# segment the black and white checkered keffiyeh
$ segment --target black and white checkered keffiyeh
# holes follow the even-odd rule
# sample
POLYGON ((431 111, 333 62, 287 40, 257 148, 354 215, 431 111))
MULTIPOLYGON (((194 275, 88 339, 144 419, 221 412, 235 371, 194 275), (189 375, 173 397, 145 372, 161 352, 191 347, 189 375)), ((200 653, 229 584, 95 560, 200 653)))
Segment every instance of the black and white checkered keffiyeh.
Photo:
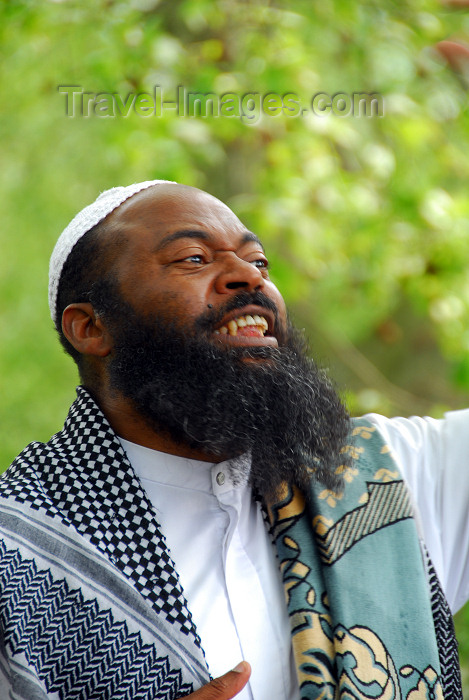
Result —
MULTIPOLYGON (((0 620, 9 632, 2 641, 9 649, 9 660, 17 659, 21 668, 24 664, 22 654, 26 654, 29 670, 36 662, 35 673, 49 690, 63 687, 55 680, 61 675, 43 649, 47 644, 46 627, 52 629, 57 623, 59 611, 52 612, 46 600, 55 600, 59 589, 64 591, 58 598, 72 595, 71 581, 82 578, 89 585, 82 572, 94 566, 98 572, 104 566, 102 577, 108 587, 99 593, 109 601, 112 623, 108 632, 114 643, 116 613, 111 603, 123 581, 127 582, 126 605, 135 599, 135 589, 152 609, 144 613, 156 625, 158 641, 154 655, 159 678, 148 685, 148 679, 156 672, 150 668, 148 678, 139 670, 142 691, 137 692, 134 678, 129 684, 129 700, 180 697, 176 690, 191 689, 186 680, 207 682, 209 677, 197 633, 163 535, 160 530, 155 514, 117 438, 94 401, 84 389, 78 388, 78 399, 72 406, 63 430, 55 435, 47 444, 32 443, 17 458, 0 483, 0 530, 4 526, 4 545, 0 574, 4 597, 0 602, 0 620), (39 609, 45 620, 33 634, 46 636, 31 642, 31 621, 24 628, 24 636, 17 637, 17 627, 10 622, 17 615, 37 617, 39 609), (39 591, 32 602, 13 593, 31 587, 35 581, 39 591), (61 563, 53 549, 71 551, 71 559, 61 563), (72 552, 84 549, 87 564, 72 552), (153 695, 155 688, 166 688, 167 683, 170 690, 153 695), (178 678, 173 685, 166 680, 174 675, 178 678), (42 567, 53 560, 49 571, 42 567), (67 576, 67 565, 72 573, 67 576)), ((134 651, 119 655, 94 670, 94 686, 103 685, 100 675, 128 674, 134 651)), ((106 694, 115 684, 109 682, 107 691, 97 695, 73 694, 77 672, 71 661, 70 677, 60 680, 71 692, 58 695, 62 698, 116 698, 122 695, 106 694)), ((96 644, 89 630, 78 632, 72 619, 70 628, 75 634, 89 636, 88 656, 96 644)), ((74 654, 70 640, 64 637, 61 658, 74 654)), ((140 615, 141 599, 133 604, 131 619, 140 615)), ((104 613, 94 602, 98 619, 104 613)), ((53 657, 61 665, 56 648, 53 657)), ((141 638, 136 644, 142 646, 141 638)))

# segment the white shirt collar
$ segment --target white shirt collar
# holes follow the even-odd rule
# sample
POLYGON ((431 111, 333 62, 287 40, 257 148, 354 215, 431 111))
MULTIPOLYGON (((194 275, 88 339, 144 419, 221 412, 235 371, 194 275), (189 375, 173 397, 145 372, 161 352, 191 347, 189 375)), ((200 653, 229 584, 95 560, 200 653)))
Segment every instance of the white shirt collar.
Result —
POLYGON ((223 491, 231 490, 244 487, 247 481, 247 475, 234 483, 231 474, 237 462, 246 462, 250 459, 248 454, 242 455, 236 458, 218 463, 209 462, 182 457, 162 452, 119 438, 130 461, 137 469, 138 476, 142 479, 157 483, 204 492, 212 493, 213 480, 219 472, 223 472, 224 476, 223 491))

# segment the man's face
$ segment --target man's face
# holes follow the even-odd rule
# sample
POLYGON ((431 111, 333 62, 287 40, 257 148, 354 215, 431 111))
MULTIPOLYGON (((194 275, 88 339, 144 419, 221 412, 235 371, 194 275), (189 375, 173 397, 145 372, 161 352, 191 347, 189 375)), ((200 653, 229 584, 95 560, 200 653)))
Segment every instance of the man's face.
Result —
POLYGON ((157 315, 170 321, 186 333, 194 333, 198 319, 205 319, 205 336, 218 345, 262 347, 277 347, 279 338, 284 335, 286 324, 285 305, 279 292, 269 278, 267 258, 260 242, 223 203, 206 193, 191 187, 169 184, 152 187, 132 197, 110 216, 111 232, 118 230, 124 234, 124 243, 119 248, 113 267, 121 293, 137 312, 146 317, 157 315), (262 293, 254 304, 245 294, 246 304, 241 308, 230 308, 230 301, 241 292, 262 293), (269 300, 268 307, 258 300, 263 296, 269 300))
POLYGON ((229 209, 209 195, 192 188, 171 185, 154 187, 136 196, 113 213, 103 234, 114 244, 109 277, 94 286, 91 301, 113 337, 113 348, 106 361, 110 387, 128 400, 136 412, 155 433, 170 436, 173 444, 181 444, 224 460, 246 452, 251 454, 250 480, 261 494, 274 494, 284 480, 306 486, 312 475, 330 487, 337 484, 336 470, 349 426, 347 414, 331 384, 308 356, 303 340, 287 323, 284 301, 268 277, 265 254, 257 238, 249 233, 229 209))

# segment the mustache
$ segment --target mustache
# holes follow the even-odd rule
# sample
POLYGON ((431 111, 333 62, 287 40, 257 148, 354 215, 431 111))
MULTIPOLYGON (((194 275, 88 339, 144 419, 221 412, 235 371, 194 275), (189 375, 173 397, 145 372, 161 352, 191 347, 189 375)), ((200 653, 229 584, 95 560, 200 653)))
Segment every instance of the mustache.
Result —
POLYGON ((219 325, 227 313, 244 307, 250 305, 256 305, 264 308, 270 311, 274 314, 276 329, 278 325, 279 314, 277 305, 268 297, 262 292, 258 291, 250 292, 243 291, 230 298, 227 302, 217 309, 210 310, 199 316, 195 324, 198 330, 203 331, 211 331, 219 325))

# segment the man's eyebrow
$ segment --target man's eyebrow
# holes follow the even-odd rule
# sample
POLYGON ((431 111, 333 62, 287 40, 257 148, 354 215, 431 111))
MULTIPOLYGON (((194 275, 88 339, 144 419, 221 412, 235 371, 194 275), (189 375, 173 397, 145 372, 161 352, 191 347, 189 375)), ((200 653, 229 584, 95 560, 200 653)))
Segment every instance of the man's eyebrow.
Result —
POLYGON ((264 251, 265 251, 264 247, 257 235, 250 231, 247 231, 243 237, 242 241, 243 245, 244 243, 253 242, 257 243, 262 249, 264 251))
MULTIPOLYGON (((185 229, 175 232, 163 238, 156 247, 155 252, 159 251, 174 241, 184 238, 195 238, 208 241, 212 240, 212 236, 203 230, 185 229)), ((264 252, 264 247, 257 235, 249 231, 248 231, 242 236, 241 243, 242 245, 249 242, 254 242, 258 244, 264 252)))

